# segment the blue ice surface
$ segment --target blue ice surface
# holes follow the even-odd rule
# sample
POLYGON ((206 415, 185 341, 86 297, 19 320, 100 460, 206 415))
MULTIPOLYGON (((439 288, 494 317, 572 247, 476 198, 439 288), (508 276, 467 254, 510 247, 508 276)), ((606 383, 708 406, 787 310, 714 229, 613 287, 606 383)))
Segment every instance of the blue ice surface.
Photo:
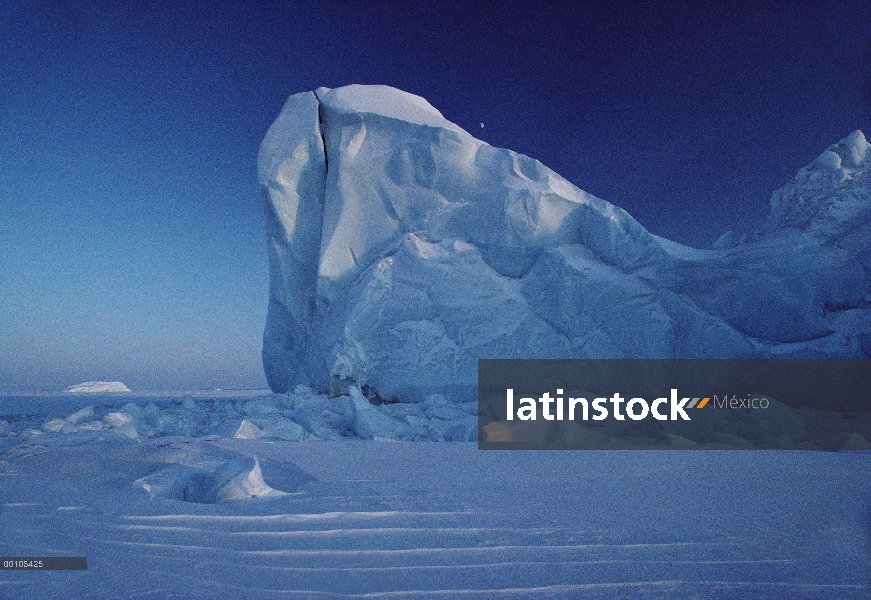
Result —
POLYGON ((169 391, 156 391, 121 393, 75 393, 27 394, 0 394, 0 420, 23 422, 37 429, 46 421, 53 418, 63 418, 85 407, 94 406, 98 417, 111 410, 120 410, 125 404, 132 403, 144 407, 150 403, 161 409, 180 405, 186 397, 192 397, 199 401, 232 402, 270 395, 270 390, 223 391, 219 390, 209 391, 194 390, 181 392, 169 391))
POLYGON ((223 399, 232 402, 239 400, 247 400, 253 397, 266 396, 271 393, 267 388, 259 390, 246 390, 242 392, 234 390, 148 391, 136 391, 125 393, 62 393, 0 394, 0 418, 8 416, 35 415, 61 417, 88 406, 103 407, 122 406, 129 402, 144 405, 151 401, 158 407, 178 404, 187 396, 200 400, 212 399, 217 400, 223 399))

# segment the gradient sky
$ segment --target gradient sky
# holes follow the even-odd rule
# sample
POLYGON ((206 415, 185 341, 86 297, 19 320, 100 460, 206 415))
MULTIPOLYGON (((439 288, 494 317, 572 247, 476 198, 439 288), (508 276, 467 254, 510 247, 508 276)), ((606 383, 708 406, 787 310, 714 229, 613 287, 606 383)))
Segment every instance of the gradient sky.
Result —
POLYGON ((726 230, 748 228, 765 217, 769 195, 832 143, 858 128, 871 131, 871 2, 758 3, 740 8, 699 4, 592 4, 543 8, 539 4, 439 3, 437 8, 360 2, 221 3, 217 2, 34 2, 11 0, 0 7, 0 392, 54 390, 87 380, 121 380, 136 390, 264 387, 260 351, 267 302, 268 270, 261 200, 256 184, 255 163, 259 142, 290 93, 354 83, 391 85, 427 98, 445 116, 487 142, 535 157, 583 189, 626 209, 653 233, 705 247, 726 230))

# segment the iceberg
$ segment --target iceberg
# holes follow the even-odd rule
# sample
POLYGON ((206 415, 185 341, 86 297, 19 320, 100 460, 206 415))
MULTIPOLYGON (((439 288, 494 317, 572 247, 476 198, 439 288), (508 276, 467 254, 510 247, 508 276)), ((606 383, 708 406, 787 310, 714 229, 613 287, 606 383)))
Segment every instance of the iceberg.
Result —
POLYGON ((270 292, 262 359, 269 386, 278 394, 302 385, 322 394, 352 397, 358 427, 370 429, 369 416, 361 403, 423 402, 437 393, 453 404, 475 400, 478 358, 642 358, 865 357, 871 355, 871 151, 859 130, 831 147, 772 197, 770 219, 757 231, 725 235, 710 249, 693 249, 652 234, 622 209, 583 191, 531 157, 485 144, 447 119, 423 98, 386 86, 349 86, 292 95, 262 141, 257 171, 265 205, 270 264, 270 292))
POLYGON ((62 391, 66 393, 126 393, 131 391, 124 383, 117 381, 108 382, 100 381, 91 381, 71 386, 62 391))

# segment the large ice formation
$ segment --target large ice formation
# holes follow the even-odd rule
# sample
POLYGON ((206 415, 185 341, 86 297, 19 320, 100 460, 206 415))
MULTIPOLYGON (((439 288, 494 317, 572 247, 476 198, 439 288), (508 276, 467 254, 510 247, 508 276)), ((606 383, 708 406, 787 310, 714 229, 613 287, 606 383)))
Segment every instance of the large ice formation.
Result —
POLYGON ((475 399, 476 358, 602 358, 863 357, 871 354, 871 151, 859 130, 829 149, 773 197, 771 215, 764 229, 741 236, 727 234, 710 250, 693 249, 653 235, 621 209, 582 191, 534 159, 486 144, 449 121, 424 99, 389 87, 354 85, 292 95, 262 142, 258 166, 266 206, 271 278, 263 356, 266 375, 273 392, 286 392, 301 384, 336 396, 358 387, 373 404, 393 399, 415 402, 440 393, 453 403, 475 399))

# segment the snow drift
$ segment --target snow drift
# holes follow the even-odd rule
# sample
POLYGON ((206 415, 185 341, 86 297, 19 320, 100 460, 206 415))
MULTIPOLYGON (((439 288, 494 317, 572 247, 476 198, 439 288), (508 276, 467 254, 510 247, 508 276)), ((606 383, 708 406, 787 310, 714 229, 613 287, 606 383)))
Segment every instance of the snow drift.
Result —
POLYGON ((271 389, 282 394, 301 384, 336 397, 357 388, 374 404, 391 401, 420 402, 441 393, 452 403, 475 399, 477 358, 664 358, 863 357, 871 354, 871 187, 867 141, 859 130, 830 148, 773 196, 771 216, 762 231, 724 235, 710 251, 689 248, 651 234, 623 210, 582 191, 534 159, 484 143, 446 119, 424 99, 386 86, 350 86, 292 95, 262 142, 257 170, 266 205, 271 281, 262 360, 271 389))

